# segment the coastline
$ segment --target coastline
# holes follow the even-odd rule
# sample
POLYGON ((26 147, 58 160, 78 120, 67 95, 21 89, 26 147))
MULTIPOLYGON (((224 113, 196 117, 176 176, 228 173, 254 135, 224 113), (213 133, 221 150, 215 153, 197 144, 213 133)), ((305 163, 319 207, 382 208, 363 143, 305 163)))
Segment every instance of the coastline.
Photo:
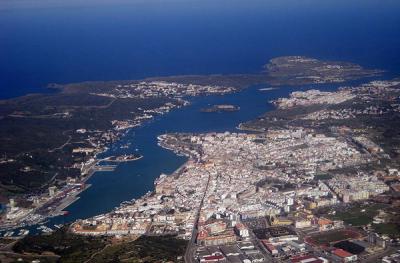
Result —
MULTIPOLYGON (((106 146, 98 151, 93 152, 90 156, 89 162, 83 165, 81 175, 85 176, 79 181, 76 183, 84 186, 78 191, 77 191, 71 196, 66 197, 55 209, 51 211, 45 216, 37 220, 21 224, 20 222, 0 228, 0 231, 17 230, 23 227, 32 227, 41 224, 50 218, 53 218, 64 215, 68 207, 80 199, 79 195, 88 189, 91 185, 85 183, 89 180, 98 172, 112 172, 120 163, 137 161, 145 157, 142 155, 134 159, 128 160, 121 160, 113 161, 107 160, 108 157, 100 159, 98 156, 106 153, 111 145, 121 141, 122 138, 131 131, 153 121, 155 117, 169 113, 171 111, 167 110, 168 111, 160 111, 156 112, 156 115, 151 118, 146 118, 140 119, 138 124, 132 126, 128 126, 123 128, 113 129, 114 140, 111 144, 106 146), (118 163, 116 165, 100 165, 102 161, 118 163)), ((172 109, 178 110, 191 104, 187 101, 181 105, 176 105, 172 109)), ((206 94, 208 93, 188 97, 218 95, 222 94, 206 94)), ((234 89, 228 92, 230 93, 234 93, 238 91, 234 89)))
MULTIPOLYGON (((152 118, 146 118, 138 119, 138 123, 132 126, 128 123, 124 123, 110 131, 113 136, 113 140, 111 145, 121 140, 121 139, 126 133, 135 128, 143 126, 148 120, 153 120, 155 116, 163 115, 169 112, 169 109, 165 111, 153 111, 151 117, 152 118)), ((87 174, 79 183, 85 184, 94 174, 96 171, 95 167, 100 161, 97 156, 106 152, 110 144, 106 144, 108 145, 98 151, 93 152, 93 154, 87 156, 94 158, 91 162, 88 167, 83 167, 82 174, 87 174)), ((249 86, 244 87, 241 83, 237 88, 233 88, 230 90, 223 90, 219 92, 199 93, 195 91, 187 97, 215 95, 224 95, 230 93, 235 93, 245 89, 249 86)), ((176 76, 166 78, 171 81, 184 78, 183 82, 195 80, 196 85, 201 84, 206 85, 203 81, 210 81, 210 76, 176 76)), ((95 86, 100 83, 107 83, 105 82, 86 82, 82 84, 69 84, 61 86, 67 89, 61 89, 61 93, 70 94, 75 92, 80 93, 76 88, 88 83, 89 87, 97 89, 95 86)), ((212 80, 212 84, 224 84, 232 82, 232 76, 229 77, 221 75, 212 75, 212 78, 217 78, 212 80)), ((90 95, 95 95, 114 98, 119 94, 101 93, 101 89, 90 95)), ((250 129, 243 127, 243 123, 239 123, 237 129, 245 131, 250 129)), ((178 109, 188 104, 183 103, 175 106, 171 109, 178 109)), ((79 197, 74 199, 74 201, 68 199, 69 205, 64 206, 64 209, 79 199, 79 197)), ((88 188, 79 189, 79 191, 76 195, 77 196, 88 188)), ((160 82, 151 82, 151 84, 156 83, 161 85, 165 85, 168 83, 160 82)), ((179 152, 178 156, 187 156, 185 153, 179 152)), ((239 75, 248 81, 247 75, 239 75)), ((113 81, 110 83, 122 83, 118 81, 113 81)), ((164 79, 162 78, 155 78, 154 81, 158 79, 164 79)), ((123 81, 129 83, 133 81, 123 81)), ((102 106, 92 106, 95 107, 104 107, 102 106)), ((173 85, 182 85, 176 83, 173 85)), ((261 77, 257 74, 257 78, 261 77)), ((308 80, 301 80, 301 82, 308 80)), ((109 104, 111 105, 114 100, 109 104)), ((315 83, 313 80, 311 83, 315 83)), ((116 125, 120 125, 118 122, 116 125)), ((82 93, 84 90, 81 90, 82 93)))
MULTIPOLYGON (((281 174, 277 171, 267 171, 257 164, 252 163, 255 159, 248 156, 256 156, 257 151, 264 147, 262 143, 256 142, 257 134, 251 134, 223 132, 177 132, 162 134, 157 137, 158 141, 157 145, 162 148, 171 151, 177 155, 183 155, 190 158, 170 174, 162 174, 153 181, 155 188, 151 193, 140 197, 135 202, 127 206, 122 205, 114 209, 112 213, 108 213, 75 222, 73 228, 74 233, 86 235, 105 235, 110 236, 115 235, 114 222, 124 236, 132 234, 137 228, 120 226, 120 215, 126 213, 131 213, 133 219, 139 226, 143 226, 142 222, 147 222, 146 227, 141 229, 143 235, 156 234, 150 227, 160 221, 160 217, 165 216, 162 204, 168 206, 170 198, 193 212, 197 208, 195 201, 201 199, 193 199, 192 195, 196 192, 194 197, 201 197, 202 189, 195 188, 196 183, 193 179, 198 177, 207 180, 205 170, 213 175, 217 181, 221 178, 218 174, 233 168, 233 174, 239 178, 233 182, 239 184, 243 178, 239 175, 246 171, 237 172, 237 170, 249 168, 257 170, 257 177, 248 180, 263 180, 265 174, 275 173, 273 177, 280 178, 281 174), (238 149, 237 145, 244 145, 251 153, 242 153, 243 162, 249 161, 248 166, 233 165, 214 170, 220 164, 231 158, 231 162, 239 162, 231 153, 241 152, 243 148, 238 149), (93 231, 86 227, 94 224, 93 222, 102 222, 103 228, 93 231), (159 213, 146 213, 148 203, 152 203, 159 213), (206 148, 211 149, 214 155, 210 155, 202 150, 206 148), (168 200, 163 200, 162 196, 169 196, 168 200), (136 222, 134 218, 141 218, 136 222), (225 146, 229 149, 224 152, 225 146)), ((268 143, 276 149, 270 153, 267 146, 264 150, 273 156, 266 155, 264 162, 268 162, 269 158, 278 158, 275 160, 288 160, 282 156, 275 156, 276 151, 282 151, 289 156, 292 148, 299 152, 308 151, 307 148, 296 146, 307 144, 312 148, 311 152, 318 155, 323 154, 326 159, 334 158, 342 163, 337 164, 340 168, 362 164, 368 157, 366 153, 360 152, 348 141, 344 141, 339 137, 330 137, 313 129, 283 129, 271 130, 268 135, 270 139, 268 143), (350 146, 354 147, 351 151, 353 155, 353 161, 347 158, 350 146), (287 140, 288 148, 281 143, 287 140), (322 150, 326 147, 329 151, 322 150)), ((318 91, 320 96, 319 100, 315 102, 305 96, 303 103, 317 104, 323 102, 326 97, 333 106, 337 103, 336 96, 345 96, 338 103, 353 99, 348 92, 338 89, 332 98, 333 93, 326 91, 318 91)), ((185 225, 179 225, 172 219, 166 222, 175 227, 182 227, 186 232, 178 237, 185 239, 189 237, 188 225, 190 225, 192 215, 188 216, 185 225)), ((303 161, 304 154, 298 154, 296 162, 306 170, 315 164, 303 161)), ((289 180, 292 184, 298 181, 297 173, 284 174, 284 180, 289 180)), ((330 166, 327 162, 320 162, 321 170, 328 171, 330 166)), ((304 173, 301 178, 306 183, 312 180, 309 174, 304 173)), ((226 173, 224 186, 232 180, 230 171, 226 173)), ((234 190, 239 190, 240 199, 250 197, 235 186, 234 190)), ((311 90, 294 92, 290 94, 309 94, 311 90)), ((181 213, 185 213, 185 209, 172 212, 177 216, 181 213)), ((375 88, 379 89, 380 82, 370 84, 375 88)), ((247 212, 238 210, 233 205, 231 208, 233 212, 247 212)), ((254 190, 249 183, 249 195, 254 190)), ((360 90, 369 88, 368 84, 365 86, 361 86, 360 90)), ((231 191, 221 186, 220 191, 231 191)), ((279 109, 276 105, 275 112, 279 109)))

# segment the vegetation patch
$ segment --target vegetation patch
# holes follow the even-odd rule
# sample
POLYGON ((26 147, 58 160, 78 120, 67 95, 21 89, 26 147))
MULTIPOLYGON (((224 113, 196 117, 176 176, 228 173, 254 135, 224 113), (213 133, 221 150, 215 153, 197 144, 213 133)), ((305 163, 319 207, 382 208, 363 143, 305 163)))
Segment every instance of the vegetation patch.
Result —
POLYGON ((42 256, 48 254, 49 252, 54 254, 60 256, 59 262, 83 262, 91 257, 91 255, 104 248, 108 242, 106 238, 88 237, 72 234, 65 230, 59 230, 50 235, 44 235, 28 236, 17 242, 13 248, 14 252, 23 254, 26 253, 34 254, 42 256))
POLYGON ((135 240, 112 240, 107 237, 91 237, 72 234, 65 229, 63 229, 48 235, 27 236, 16 243, 13 248, 13 252, 16 253, 12 258, 8 257, 7 259, 20 258, 28 260, 38 259, 42 262, 56 262, 65 263, 88 262, 94 263, 103 262, 166 262, 170 261, 175 262, 179 262, 183 260, 183 256, 187 245, 187 241, 178 239, 174 236, 142 236, 135 240))
POLYGON ((126 242, 109 246, 92 258, 89 262, 133 262, 166 262, 170 261, 175 262, 183 262, 183 257, 187 243, 186 241, 177 238, 173 236, 155 237, 143 236, 134 241, 126 242))
POLYGON ((398 224, 392 223, 383 223, 381 224, 374 224, 373 227, 375 231, 381 234, 384 234, 393 237, 400 237, 400 227, 398 224))
POLYGON ((345 209, 337 211, 334 215, 328 215, 329 218, 335 220, 343 220, 347 224, 354 226, 361 226, 369 224, 373 222, 373 217, 378 214, 378 210, 386 207, 387 205, 374 203, 375 204, 355 204, 345 208, 345 209))

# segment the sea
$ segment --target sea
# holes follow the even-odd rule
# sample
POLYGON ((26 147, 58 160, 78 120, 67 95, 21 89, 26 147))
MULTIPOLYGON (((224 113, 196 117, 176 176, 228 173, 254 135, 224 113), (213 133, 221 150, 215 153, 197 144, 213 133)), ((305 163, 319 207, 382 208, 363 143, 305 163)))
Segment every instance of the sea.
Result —
MULTIPOLYGON (((2 0, 0 4, 0 99, 7 99, 31 93, 55 92, 46 86, 50 83, 66 83, 96 80, 140 79, 147 77, 192 74, 256 73, 262 71, 265 64, 273 57, 289 55, 302 55, 322 59, 354 62, 368 68, 376 68, 386 70, 384 78, 400 77, 400 2, 396 0, 251 0, 247 1, 231 0, 89 0, 85 1, 35 0, 2 0)), ((171 112, 130 131, 107 151, 103 156, 128 153, 138 153, 144 156, 141 160, 120 164, 114 172, 98 172, 87 181, 92 186, 80 194, 80 199, 68 207, 69 215, 54 218, 47 222, 47 226, 74 221, 110 211, 124 201, 139 197, 154 188, 153 181, 162 173, 170 174, 184 163, 187 159, 157 146, 157 135, 169 132, 239 132, 236 128, 239 123, 250 120, 273 108, 269 101, 279 97, 287 96, 292 91, 313 88, 312 86, 286 87, 269 91, 259 91, 266 86, 260 85, 250 87, 241 92, 222 96, 208 96, 191 98, 191 105, 171 112), (208 113, 200 112, 201 108, 220 103, 239 105, 241 110, 236 112, 208 113)), ((341 85, 321 85, 320 89, 333 90, 341 85)), ((349 84, 360 84, 366 79, 349 84)))

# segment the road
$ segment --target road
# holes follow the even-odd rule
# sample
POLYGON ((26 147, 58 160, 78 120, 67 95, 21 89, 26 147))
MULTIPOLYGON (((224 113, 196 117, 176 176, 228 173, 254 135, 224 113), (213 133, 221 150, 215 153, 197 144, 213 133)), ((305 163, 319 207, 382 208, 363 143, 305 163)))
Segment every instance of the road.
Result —
MULTIPOLYGON (((68 135, 68 138, 66 142, 62 145, 58 147, 51 149, 49 149, 49 152, 52 152, 63 149, 65 146, 69 144, 72 139, 72 136, 70 135, 68 135)), ((65 131, 61 134, 66 135, 66 133, 71 132, 72 132, 72 130, 69 130, 65 131)))
POLYGON ((262 245, 260 240, 256 237, 253 231, 249 231, 250 238, 254 244, 257 249, 262 253, 265 259, 264 263, 273 263, 278 262, 274 257, 265 250, 264 245, 262 245))
POLYGON ((382 258, 391 254, 395 253, 398 248, 390 246, 389 246, 384 250, 382 251, 377 253, 370 256, 361 258, 362 262, 371 263, 380 262, 382 258))
POLYGON ((208 190, 209 184, 211 177, 210 173, 208 173, 208 178, 204 192, 204 193, 197 211, 192 232, 191 239, 188 244, 185 253, 184 257, 184 261, 187 263, 193 263, 197 261, 194 258, 194 254, 196 250, 196 239, 198 231, 198 224, 201 211, 204 201, 206 195, 208 190))

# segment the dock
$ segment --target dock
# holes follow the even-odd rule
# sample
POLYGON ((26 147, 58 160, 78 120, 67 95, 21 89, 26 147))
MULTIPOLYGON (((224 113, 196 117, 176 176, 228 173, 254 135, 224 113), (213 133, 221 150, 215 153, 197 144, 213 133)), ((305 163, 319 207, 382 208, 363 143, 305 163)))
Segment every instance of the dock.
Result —
POLYGON ((96 166, 92 167, 92 171, 94 172, 107 171, 114 171, 118 165, 94 165, 96 166))

